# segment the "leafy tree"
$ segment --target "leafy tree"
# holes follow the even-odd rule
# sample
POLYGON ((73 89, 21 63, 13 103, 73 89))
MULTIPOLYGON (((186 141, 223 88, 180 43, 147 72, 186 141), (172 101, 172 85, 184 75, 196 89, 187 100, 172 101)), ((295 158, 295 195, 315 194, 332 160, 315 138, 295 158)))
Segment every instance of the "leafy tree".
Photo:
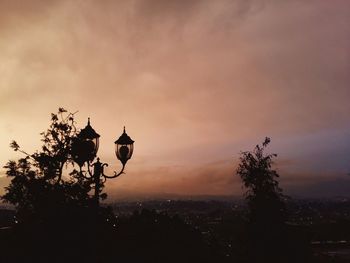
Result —
POLYGON ((283 247, 281 247, 284 242, 285 234, 286 209, 285 207, 284 196, 277 180, 279 176, 277 172, 272 169, 273 159, 278 156, 275 154, 265 154, 265 150, 270 142, 270 138, 265 138, 265 141, 260 145, 256 145, 253 151, 246 151, 241 153, 240 162, 237 171, 237 175, 241 178, 246 189, 245 195, 249 209, 249 225, 248 245, 251 262, 274 262, 280 260, 283 255, 283 247))
POLYGON ((237 174, 241 177, 245 188, 247 189, 245 194, 250 210, 250 219, 253 223, 255 221, 261 223, 270 223, 270 220, 273 220, 273 223, 281 223, 285 221, 285 206, 284 202, 285 196, 284 196, 277 180, 279 177, 278 173, 272 169, 273 159, 278 154, 265 154, 264 151, 270 142, 270 138, 265 138, 265 141, 260 145, 256 145, 253 151, 248 151, 242 152, 242 156, 240 158, 240 163, 237 170, 237 174))
POLYGON ((91 182, 80 175, 78 171, 74 169, 71 173, 65 175, 64 167, 74 163, 70 155, 72 143, 77 133, 73 114, 60 107, 57 114, 51 114, 51 123, 48 130, 41 133, 43 145, 40 150, 32 154, 29 154, 22 150, 15 140, 10 145, 14 150, 22 153, 26 156, 16 161, 9 161, 5 166, 7 176, 12 178, 11 183, 5 189, 5 194, 1 197, 4 201, 15 205, 18 213, 19 219, 26 220, 28 217, 42 220, 48 217, 56 217, 60 212, 64 213, 69 209, 73 207, 88 207, 91 202, 91 199, 88 194, 91 189, 91 182))

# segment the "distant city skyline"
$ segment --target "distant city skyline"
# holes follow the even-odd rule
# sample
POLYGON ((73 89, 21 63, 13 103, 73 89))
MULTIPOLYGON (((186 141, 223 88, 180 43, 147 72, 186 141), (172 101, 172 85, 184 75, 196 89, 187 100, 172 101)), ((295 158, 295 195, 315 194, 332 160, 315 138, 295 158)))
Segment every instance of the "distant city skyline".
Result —
POLYGON ((77 126, 83 128, 90 116, 92 126, 101 135, 99 155, 102 161, 109 163, 108 172, 119 169, 119 163, 114 154, 114 142, 121 133, 125 124, 127 132, 135 141, 135 150, 124 175, 117 179, 108 181, 106 187, 108 194, 114 198, 169 194, 182 195, 242 195, 242 184, 235 172, 241 151, 251 150, 267 136, 271 138, 270 151, 278 154, 275 167, 281 176, 280 185, 286 194, 307 197, 326 197, 350 194, 350 102, 350 15, 350 2, 345 0, 325 1, 247 1, 243 0, 221 1, 169 1, 153 0, 117 1, 82 1, 56 0, 0 1, 0 195, 9 181, 5 176, 3 167, 9 159, 24 157, 7 146, 14 139, 30 154, 41 146, 39 133, 47 129, 51 113, 62 107, 76 114, 77 126))

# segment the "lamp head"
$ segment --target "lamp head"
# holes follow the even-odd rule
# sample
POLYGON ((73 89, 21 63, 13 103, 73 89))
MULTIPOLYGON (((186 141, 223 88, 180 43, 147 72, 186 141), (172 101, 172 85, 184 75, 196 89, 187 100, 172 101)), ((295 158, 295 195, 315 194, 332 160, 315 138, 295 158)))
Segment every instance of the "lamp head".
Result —
POLYGON ((126 163, 131 157, 133 153, 133 146, 134 142, 127 134, 124 127, 123 133, 122 134, 115 142, 115 152, 117 157, 121 162, 124 166, 126 163))
POLYGON ((77 136, 73 139, 72 148, 72 156, 74 160, 75 161, 80 165, 84 164, 84 162, 88 161, 92 161, 96 156, 99 146, 99 139, 100 135, 91 127, 90 122, 90 118, 88 118, 88 122, 85 128, 81 130, 77 136))

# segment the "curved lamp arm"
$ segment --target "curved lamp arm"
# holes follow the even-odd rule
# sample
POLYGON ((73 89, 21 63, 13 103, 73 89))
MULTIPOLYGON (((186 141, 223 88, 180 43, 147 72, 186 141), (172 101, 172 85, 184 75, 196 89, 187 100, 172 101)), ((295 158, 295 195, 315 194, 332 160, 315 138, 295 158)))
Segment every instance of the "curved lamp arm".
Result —
POLYGON ((106 181, 106 179, 112 179, 117 177, 124 173, 125 165, 125 164, 122 165, 122 169, 117 173, 118 172, 114 171, 114 175, 111 176, 104 174, 104 167, 106 167, 109 165, 106 163, 100 163, 99 158, 97 158, 97 162, 96 162, 92 164, 88 161, 87 162, 87 171, 83 171, 82 166, 79 166, 80 170, 80 175, 84 177, 86 179, 91 179, 98 175, 103 177, 104 181, 106 181), (93 166, 94 168, 91 167, 93 166))
MULTIPOLYGON (((103 177, 105 178, 112 179, 117 177, 124 173, 125 165, 124 163, 121 170, 118 174, 115 170, 114 173, 114 175, 112 176, 104 175, 106 174, 102 173, 103 177)), ((103 165, 102 163, 102 169, 104 166, 108 166, 108 164, 104 163, 103 165)), ((102 171, 103 172, 103 168, 102 171)))

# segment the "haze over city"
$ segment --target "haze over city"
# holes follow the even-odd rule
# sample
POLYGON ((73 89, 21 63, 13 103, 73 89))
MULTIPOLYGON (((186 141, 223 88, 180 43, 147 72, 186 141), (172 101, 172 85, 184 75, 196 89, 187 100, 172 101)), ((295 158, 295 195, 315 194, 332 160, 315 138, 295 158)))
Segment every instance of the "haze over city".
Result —
MULTIPOLYGON (((114 153, 114 141, 121 135, 124 124, 128 133, 135 141, 135 150, 124 175, 106 183, 107 193, 114 198, 123 198, 166 194, 189 195, 242 195, 241 182, 235 173, 240 151, 251 150, 267 136, 271 138, 270 151, 278 154, 276 167, 281 176, 280 183, 286 194, 308 197, 327 197, 348 195, 350 191, 350 125, 349 121, 350 105, 350 27, 350 1, 260 1, 256 0, 216 1, 40 1, 0 1, 0 167, 4 166, 9 159, 17 159, 24 156, 7 147, 14 138, 24 150, 31 153, 40 148, 40 133, 48 128, 51 113, 62 107, 75 114, 78 127, 83 128, 90 116, 92 126, 101 136, 98 156, 110 165, 106 172, 120 169, 114 153)), ((1 191, 9 183, 2 168, 0 181, 1 191)))

